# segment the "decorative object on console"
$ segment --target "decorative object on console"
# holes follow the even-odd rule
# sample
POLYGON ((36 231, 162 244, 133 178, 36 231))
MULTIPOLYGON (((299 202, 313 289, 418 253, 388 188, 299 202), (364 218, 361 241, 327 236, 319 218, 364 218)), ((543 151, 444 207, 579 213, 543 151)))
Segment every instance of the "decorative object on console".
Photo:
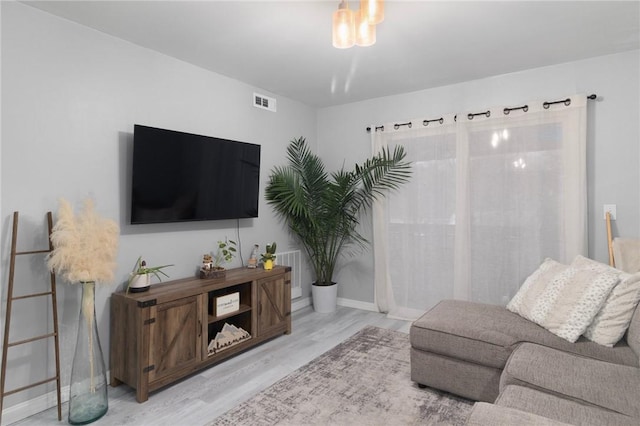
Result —
MULTIPOLYGON (((289 165, 276 167, 272 170, 265 192, 266 200, 285 221, 303 245, 312 265, 315 279, 311 289, 322 286, 335 286, 333 275, 338 260, 344 249, 366 246, 367 240, 357 231, 361 214, 370 208, 374 200, 385 195, 387 190, 395 189, 409 180, 411 164, 405 160, 405 152, 403 146, 397 145, 392 153, 387 147, 350 171, 342 169, 329 175, 321 159, 310 151, 303 137, 293 140, 287 149, 289 165)), ((332 307, 325 312, 333 312, 336 307, 336 297, 326 305, 332 307)), ((329 295, 337 295, 335 288, 329 295)), ((314 299, 314 309, 319 310, 314 299)))
POLYGON ((219 316, 224 315, 238 311, 240 308, 240 292, 235 292, 230 294, 229 294, 215 298, 215 306, 214 315, 219 316))
POLYGON ((230 262, 235 256, 237 252, 235 241, 225 238, 224 242, 220 239, 217 243, 217 250, 214 255, 205 254, 203 257, 203 265, 200 271, 200 278, 223 278, 226 273, 226 269, 222 266, 226 263, 230 262))
POLYGON ((71 372, 68 420, 70 424, 88 424, 100 418, 108 411, 108 405, 106 371, 98 334, 95 311, 95 282, 108 283, 113 281, 119 233, 118 225, 114 221, 102 218, 95 213, 93 203, 89 198, 85 201, 83 210, 75 217, 72 207, 68 201, 61 198, 57 221, 51 233, 51 241, 54 248, 46 260, 49 269, 59 274, 69 283, 82 283, 82 295, 76 345, 71 372))
POLYGON ((213 263, 213 257, 209 254, 204 254, 203 257, 202 266, 200 270, 200 278, 204 279, 207 278, 215 278, 224 276, 224 269, 220 270, 214 269, 213 263))
POLYGON ((265 249, 265 253, 261 254, 261 260, 263 263, 263 268, 266 270, 272 270, 274 262, 276 258, 276 251, 277 245, 275 241, 271 244, 267 244, 265 249))
POLYGON ((225 323, 221 331, 216 334, 215 338, 211 340, 208 346, 208 350, 209 356, 220 352, 246 340, 251 338, 251 335, 246 331, 240 327, 225 323))
POLYGON ((255 269, 257 266, 257 261, 258 261, 257 257, 259 248, 259 244, 254 244, 254 246, 251 252, 250 256, 248 260, 247 267, 251 269, 255 269))
POLYGON ((155 276, 160 281, 162 281, 160 274, 161 274, 168 278, 169 277, 162 269, 174 265, 170 264, 160 266, 150 267, 146 267, 146 261, 142 260, 142 255, 137 260, 132 272, 131 272, 127 287, 127 292, 143 292, 150 289, 151 275, 155 276))

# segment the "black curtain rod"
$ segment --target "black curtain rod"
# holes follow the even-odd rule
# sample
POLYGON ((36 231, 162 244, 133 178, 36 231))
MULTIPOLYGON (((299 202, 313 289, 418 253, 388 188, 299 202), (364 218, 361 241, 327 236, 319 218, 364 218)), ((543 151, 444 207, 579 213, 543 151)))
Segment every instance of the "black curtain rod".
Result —
POLYGON ((423 120, 423 126, 428 126, 429 123, 434 122, 439 122, 439 124, 443 124, 444 123, 444 119, 445 118, 441 117, 437 119, 427 120, 423 120))
POLYGON ((408 122, 399 124, 398 123, 394 124, 394 129, 398 130, 397 129, 402 126, 408 126, 408 128, 412 128, 412 122, 408 122))
POLYGON ((525 106, 510 108, 504 108, 503 110, 503 114, 506 115, 510 115, 508 114, 512 111, 518 110, 522 110, 523 112, 527 112, 528 110, 528 105, 523 105, 525 106))
MULTIPOLYGON (((570 98, 554 101, 547 101, 543 102, 543 108, 548 109, 551 105, 563 103, 565 106, 569 106, 571 102, 570 98)), ((511 111, 520 110, 527 112, 529 108, 528 104, 523 106, 503 109, 503 114, 508 116, 511 111)), ((469 113, 467 116, 468 120, 473 120, 474 117, 484 115, 490 118, 490 110, 478 113, 469 113)), ((444 120, 441 116, 440 118, 428 120, 426 119, 422 121, 423 126, 428 126, 429 123, 435 122, 444 123, 444 120)), ((408 122, 404 123, 395 123, 393 128, 397 130, 399 127, 404 126, 412 127, 412 122, 408 122)), ((598 95, 592 94, 587 96, 587 100, 596 100, 598 95)), ((380 126, 376 126, 375 131, 379 130, 384 131, 384 125, 380 126)), ((366 131, 369 132, 373 129, 367 126, 366 131)), ((457 114, 454 118, 454 121, 457 121, 457 114)))

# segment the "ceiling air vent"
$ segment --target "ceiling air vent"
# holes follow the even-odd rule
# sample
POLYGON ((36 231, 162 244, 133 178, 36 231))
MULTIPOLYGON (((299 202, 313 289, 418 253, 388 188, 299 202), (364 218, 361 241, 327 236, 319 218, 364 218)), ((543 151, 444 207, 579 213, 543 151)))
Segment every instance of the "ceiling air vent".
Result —
POLYGON ((276 113, 276 99, 262 95, 257 93, 253 93, 253 106, 259 108, 268 110, 276 113))

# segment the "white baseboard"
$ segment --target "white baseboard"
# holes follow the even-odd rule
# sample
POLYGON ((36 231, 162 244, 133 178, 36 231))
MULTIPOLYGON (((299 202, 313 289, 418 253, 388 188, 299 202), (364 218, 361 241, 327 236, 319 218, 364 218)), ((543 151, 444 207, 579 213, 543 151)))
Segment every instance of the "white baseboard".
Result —
POLYGON ((294 312, 304 308, 311 305, 312 303, 311 301, 311 297, 308 297, 304 298, 300 298, 292 301, 292 312, 294 312))
POLYGON ((341 306, 359 309, 368 311, 379 312, 379 310, 376 305, 376 304, 368 302, 364 302, 355 300, 342 298, 337 298, 337 305, 341 306))
MULTIPOLYGON (((10 424, 21 420, 56 406, 57 404, 57 393, 55 390, 48 393, 24 402, 15 405, 5 409, 2 412, 2 424, 10 424)), ((69 386, 61 387, 61 403, 64 403, 68 401, 69 391, 69 386)), ((63 412, 62 417, 64 422, 67 413, 63 412)), ((57 420, 57 413, 53 413, 53 419, 57 420)))
MULTIPOLYGON (((379 312, 376 304, 374 303, 358 301, 357 300, 342 298, 337 298, 337 305, 347 307, 359 309, 368 311, 379 312)), ((294 312, 304 308, 312 305, 312 301, 311 297, 297 299, 292 301, 292 312, 294 312)))

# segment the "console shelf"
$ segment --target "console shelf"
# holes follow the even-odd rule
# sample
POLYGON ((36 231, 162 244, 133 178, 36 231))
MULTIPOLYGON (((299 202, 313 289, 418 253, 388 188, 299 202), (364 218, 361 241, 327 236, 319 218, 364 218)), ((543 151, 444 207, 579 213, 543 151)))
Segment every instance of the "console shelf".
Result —
POLYGON ((208 279, 186 278, 155 285, 147 292, 127 294, 123 292, 115 292, 111 298, 110 382, 113 387, 124 383, 136 389, 136 401, 141 402, 147 401, 149 392, 170 384, 179 379, 230 357, 278 335, 291 333, 291 267, 277 266, 271 270, 239 268, 228 270, 224 278, 208 279), (237 341, 232 339, 214 353, 209 353, 208 345, 226 325, 231 330, 244 330, 250 337, 237 341), (215 316, 216 298, 235 293, 239 294, 239 308, 235 311, 215 316))
POLYGON ((212 323, 224 320, 242 313, 250 311, 252 309, 251 306, 247 305, 240 305, 240 306, 239 310, 228 314, 217 316, 212 315, 208 315, 208 323, 212 323))

